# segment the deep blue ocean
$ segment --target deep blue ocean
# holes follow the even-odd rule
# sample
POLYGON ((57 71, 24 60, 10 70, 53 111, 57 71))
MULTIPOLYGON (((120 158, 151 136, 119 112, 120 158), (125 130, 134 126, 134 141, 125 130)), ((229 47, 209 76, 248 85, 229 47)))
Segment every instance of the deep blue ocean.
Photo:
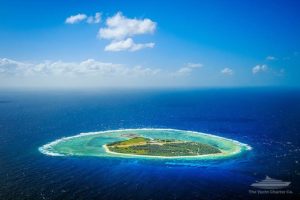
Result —
POLYGON ((186 89, 144 90, 140 89, 72 91, 63 90, 53 91, 16 91, 0 90, 0 200, 37 199, 105 199, 109 200, 120 199, 156 200, 181 199, 296 199, 300 192, 300 90, 294 89, 259 88, 239 89, 186 89), (65 136, 70 136, 85 132, 119 129, 124 128, 167 128, 200 131, 234 139, 252 146, 253 150, 240 157, 215 161, 181 162, 135 159, 84 157, 52 157, 39 153, 38 148, 47 143, 65 136), (251 194, 248 190, 256 190, 249 185, 266 177, 291 182, 290 187, 281 189, 294 194, 251 194))

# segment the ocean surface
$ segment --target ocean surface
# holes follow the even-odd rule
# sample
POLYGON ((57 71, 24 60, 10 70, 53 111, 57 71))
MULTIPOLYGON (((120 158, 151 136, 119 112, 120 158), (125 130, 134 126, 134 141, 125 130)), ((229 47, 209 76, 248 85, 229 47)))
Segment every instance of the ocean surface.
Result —
POLYGON ((300 91, 295 89, 259 88, 239 89, 188 89, 144 90, 140 89, 130 90, 115 90, 63 91, 16 91, 0 90, 0 200, 37 199, 105 199, 109 200, 120 199, 160 199, 290 199, 296 199, 300 193, 300 91), (57 139, 87 132, 135 128, 168 128, 203 132, 237 140, 250 145, 253 149, 241 157, 219 160, 184 162, 118 158, 78 157, 57 157, 45 155, 39 152, 38 147, 57 139), (280 189, 283 194, 255 194, 256 189, 250 185, 267 177, 265 176, 291 183, 289 187, 280 189))

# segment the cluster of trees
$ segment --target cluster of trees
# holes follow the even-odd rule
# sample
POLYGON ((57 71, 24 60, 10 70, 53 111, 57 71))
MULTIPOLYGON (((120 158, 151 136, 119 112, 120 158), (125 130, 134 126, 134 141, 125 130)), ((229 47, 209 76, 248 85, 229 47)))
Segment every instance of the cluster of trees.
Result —
POLYGON ((209 154, 220 153, 221 151, 217 148, 207 144, 192 142, 184 142, 180 143, 167 143, 163 145, 154 144, 136 145, 129 146, 125 147, 112 146, 108 146, 111 151, 121 153, 132 154, 143 155, 164 156, 193 156, 198 155, 209 154))

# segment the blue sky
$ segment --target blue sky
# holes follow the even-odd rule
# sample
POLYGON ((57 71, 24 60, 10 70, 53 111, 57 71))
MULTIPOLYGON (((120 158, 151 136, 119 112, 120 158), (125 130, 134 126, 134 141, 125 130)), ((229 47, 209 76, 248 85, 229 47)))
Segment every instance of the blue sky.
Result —
POLYGON ((244 1, 201 0, 169 1, 129 1, 117 0, 113 1, 101 0, 54 0, 32 1, 0 0, 0 82, 3 87, 36 86, 50 87, 55 86, 75 87, 96 86, 133 86, 137 87, 150 86, 191 86, 204 87, 251 86, 285 86, 296 87, 300 86, 299 80, 300 68, 300 2, 292 0, 282 0, 264 1, 260 0, 244 1), (108 20, 114 21, 114 25, 110 26, 108 20))

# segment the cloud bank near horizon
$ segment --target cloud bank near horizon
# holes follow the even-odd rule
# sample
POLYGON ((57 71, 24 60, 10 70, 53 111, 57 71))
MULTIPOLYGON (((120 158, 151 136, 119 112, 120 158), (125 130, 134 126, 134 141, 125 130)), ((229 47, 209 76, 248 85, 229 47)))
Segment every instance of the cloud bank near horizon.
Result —
POLYGON ((58 87, 94 87, 105 86, 109 87, 120 86, 132 86, 136 87, 151 86, 170 86, 174 85, 175 81, 172 75, 174 72, 167 71, 157 68, 152 68, 140 66, 136 66, 130 67, 123 64, 118 64, 107 62, 101 62, 93 59, 89 59, 79 62, 49 61, 45 61, 38 63, 23 62, 5 58, 0 59, 0 86, 17 87, 21 86, 26 87, 49 87, 53 86, 58 87))
MULTIPOLYGON (((19 61, 5 58, 0 58, 0 87, 73 87, 75 88, 86 87, 167 87, 214 86, 213 82, 218 82, 218 86, 228 86, 228 83, 233 83, 240 80, 239 73, 237 73, 231 68, 226 67, 220 71, 219 70, 211 71, 210 67, 204 66, 203 64, 195 62, 195 63, 190 62, 179 67, 173 67, 168 69, 164 68, 156 68, 146 67, 138 65, 134 66, 130 66, 116 63, 98 61, 94 59, 89 59, 78 62, 52 61, 45 61, 36 63, 19 61), (217 75, 220 74, 229 78, 225 80, 230 82, 223 82, 222 78, 217 75), (209 75, 207 70, 210 70, 209 75)), ((267 78, 283 77, 285 73, 285 69, 276 70, 264 65, 258 65, 244 69, 244 73, 248 73, 250 78, 254 81, 267 78)), ((256 85, 254 83, 250 85, 256 85)))

